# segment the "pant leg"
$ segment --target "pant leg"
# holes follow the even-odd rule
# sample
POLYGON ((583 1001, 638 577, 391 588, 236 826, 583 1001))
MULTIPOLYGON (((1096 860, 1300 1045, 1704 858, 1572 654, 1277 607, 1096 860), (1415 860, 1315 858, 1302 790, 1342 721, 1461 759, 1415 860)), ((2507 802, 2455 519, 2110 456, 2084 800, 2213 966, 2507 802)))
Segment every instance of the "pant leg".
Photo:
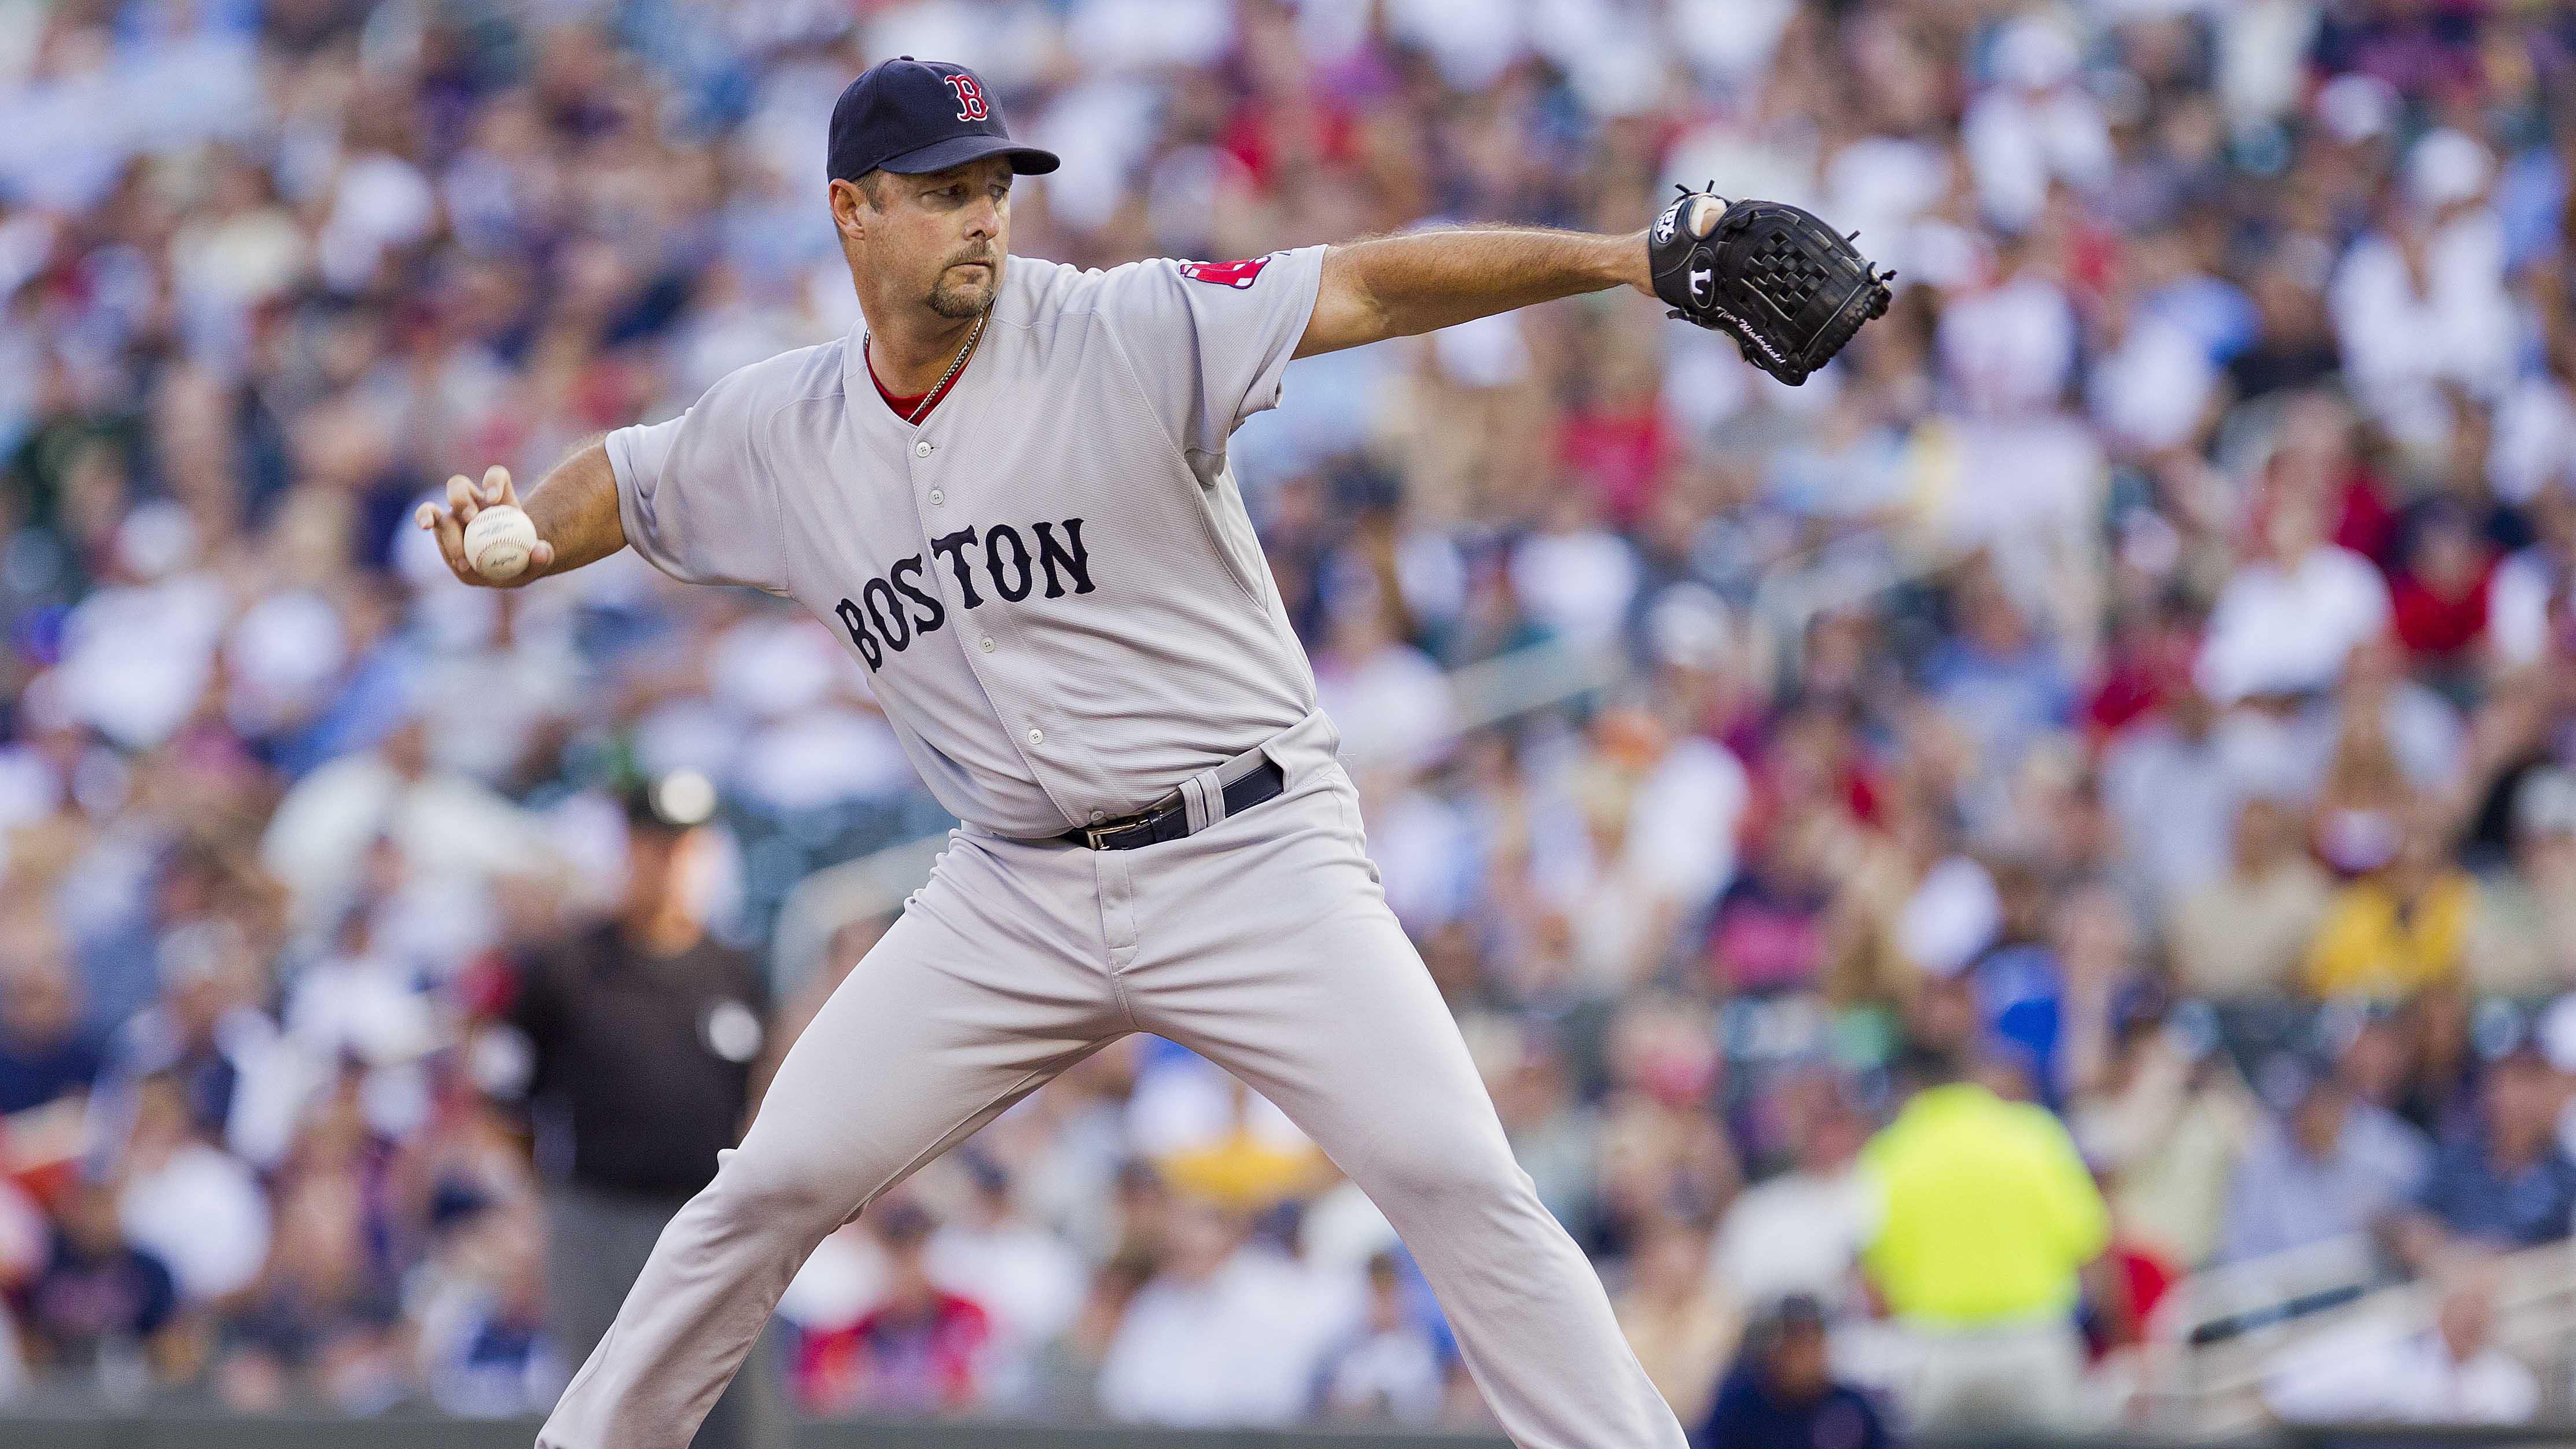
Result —
POLYGON ((2007 1420, 2042 1433, 2072 1433, 2085 1428, 2084 1378, 2087 1354, 2081 1332, 2070 1322, 2060 1321, 2038 1326, 2018 1336, 2008 1357, 2017 1364, 2016 1389, 2008 1398, 2007 1420))
POLYGON ((1973 1343, 1954 1333, 1910 1333, 1907 1344, 1908 1365, 1899 1406, 1909 1427, 1934 1434, 1980 1427, 1986 1371, 1982 1353, 1973 1343))
POLYGON ((742 1364, 710 1408, 692 1444, 692 1449, 771 1449, 782 1443, 784 1406, 779 1361, 785 1350, 786 1335, 780 1322, 774 1318, 760 1331, 742 1364))
POLYGON ((2081 1337, 2071 1324, 2052 1323, 1984 1332, 1918 1330, 1913 1334, 1917 1368, 1901 1405, 1911 1426, 1929 1433, 2015 1432, 2069 1433, 2081 1425, 2081 1381, 2084 1353, 2081 1337))
MULTIPOLYGON (((546 1194, 548 1323, 561 1352, 574 1364, 586 1360, 612 1324, 630 1287, 638 1280, 660 1236, 685 1203, 685 1197, 641 1196, 567 1184, 550 1188, 546 1194)), ((778 1351, 773 1324, 710 1409, 697 1434, 692 1449, 761 1449, 775 1414, 773 1384, 778 1372, 772 1362, 778 1351)))
POLYGON ((1086 853, 1030 847, 959 833, 898 921, 841 985, 787 1055, 740 1147, 721 1154, 717 1177, 670 1221, 615 1319, 538 1434, 538 1449, 683 1449, 762 1328, 791 1278, 820 1240, 889 1188, 1075 1061, 1129 1029, 1106 973, 1093 874, 1086 853))
POLYGON ((648 1260, 654 1241, 678 1204, 673 1202, 648 1224, 638 1222, 633 1203, 576 1184, 550 1186, 545 1193, 547 1326, 565 1360, 574 1363, 584 1361, 605 1335, 627 1293, 648 1260))
POLYGON ((1384 1211, 1424 1270, 1456 1332, 1465 1361, 1506 1431, 1522 1449, 1682 1449, 1684 1434, 1622 1335, 1595 1272, 1519 1168, 1457 1028, 1416 952, 1387 907, 1363 848, 1353 789, 1337 763, 1292 757, 1287 794, 1187 839, 1119 854, 1124 877, 1103 876, 1103 909, 1131 899, 1138 950, 1119 976, 1138 1025, 1198 1050, 1280 1106, 1384 1211))

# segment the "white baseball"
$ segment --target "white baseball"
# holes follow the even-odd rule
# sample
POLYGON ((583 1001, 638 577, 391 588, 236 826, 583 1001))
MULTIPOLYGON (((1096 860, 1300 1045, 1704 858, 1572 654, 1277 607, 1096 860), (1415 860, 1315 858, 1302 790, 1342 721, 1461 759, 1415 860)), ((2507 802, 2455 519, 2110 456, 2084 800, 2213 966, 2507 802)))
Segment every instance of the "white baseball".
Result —
POLYGON ((479 509, 463 531, 463 550, 468 561, 484 578, 505 583, 524 572, 539 535, 524 510, 506 503, 479 509))

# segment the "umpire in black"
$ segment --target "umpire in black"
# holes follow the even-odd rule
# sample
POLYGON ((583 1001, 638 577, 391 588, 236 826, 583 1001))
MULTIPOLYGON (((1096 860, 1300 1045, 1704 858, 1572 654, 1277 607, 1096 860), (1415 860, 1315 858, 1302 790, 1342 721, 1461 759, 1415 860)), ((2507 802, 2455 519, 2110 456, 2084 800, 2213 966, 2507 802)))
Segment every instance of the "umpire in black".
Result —
MULTIPOLYGON (((666 1223, 716 1175, 718 1153, 735 1145, 748 1122, 768 1012, 763 979, 754 959, 711 938, 686 886, 710 842, 703 828, 716 809, 715 790, 702 774, 681 770, 626 791, 629 863, 625 895, 611 918, 526 954, 506 1014, 531 1047, 530 1105, 539 1165, 547 1181, 549 1321, 565 1363, 581 1364, 607 1330, 666 1223)), ((694 1443, 701 1449, 748 1449, 765 1441, 774 1372, 763 1364, 764 1344, 711 1412, 694 1443)))

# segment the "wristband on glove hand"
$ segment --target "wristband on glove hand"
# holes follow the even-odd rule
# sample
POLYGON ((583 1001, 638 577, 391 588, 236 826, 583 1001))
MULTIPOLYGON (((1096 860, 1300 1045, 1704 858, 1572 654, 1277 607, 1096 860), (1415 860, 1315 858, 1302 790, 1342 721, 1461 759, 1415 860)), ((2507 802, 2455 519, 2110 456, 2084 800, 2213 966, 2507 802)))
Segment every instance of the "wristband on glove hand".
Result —
POLYGON ((1892 271, 1881 273, 1845 238, 1808 211, 1779 202, 1726 201, 1710 192, 1687 190, 1659 216, 1648 234, 1649 270, 1656 294, 1674 308, 1669 315, 1733 335, 1745 359, 1794 387, 1831 359, 1867 321, 1884 314, 1890 304, 1892 271))

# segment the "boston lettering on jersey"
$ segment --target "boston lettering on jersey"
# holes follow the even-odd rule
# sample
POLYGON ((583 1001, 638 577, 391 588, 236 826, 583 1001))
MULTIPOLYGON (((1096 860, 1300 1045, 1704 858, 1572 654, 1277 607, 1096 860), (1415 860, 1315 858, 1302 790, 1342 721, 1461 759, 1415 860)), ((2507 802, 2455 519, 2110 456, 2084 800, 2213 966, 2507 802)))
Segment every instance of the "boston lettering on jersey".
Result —
MULTIPOLYGON (((1027 535, 1007 524, 980 530, 970 527, 931 539, 932 552, 953 574, 962 606, 971 610, 985 603, 986 589, 1006 602, 1021 602, 1043 583, 1045 599, 1094 592, 1080 517, 1033 523, 1027 535)), ((882 666, 886 651, 903 652, 913 639, 934 633, 946 623, 947 608, 934 591, 923 588, 927 568, 923 554, 915 554, 896 563, 884 575, 869 580, 854 598, 841 598, 834 611, 872 672, 882 666)))

